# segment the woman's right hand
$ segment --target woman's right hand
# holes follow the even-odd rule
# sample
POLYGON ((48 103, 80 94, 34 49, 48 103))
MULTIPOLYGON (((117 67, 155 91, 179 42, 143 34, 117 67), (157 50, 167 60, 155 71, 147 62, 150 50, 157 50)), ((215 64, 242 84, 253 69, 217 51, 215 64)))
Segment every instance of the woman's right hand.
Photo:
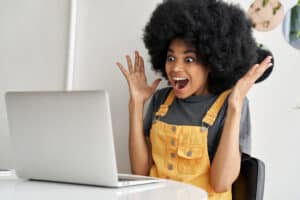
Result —
POLYGON ((161 80, 162 79, 156 79, 150 87, 147 83, 147 79, 145 74, 144 63, 143 57, 139 55, 138 51, 135 51, 135 57, 134 66, 132 63, 131 59, 129 55, 126 55, 126 57, 128 68, 128 72, 123 65, 118 62, 116 63, 125 77, 127 81, 129 86, 130 96, 131 100, 136 102, 140 102, 144 103, 147 100, 152 96, 161 80))

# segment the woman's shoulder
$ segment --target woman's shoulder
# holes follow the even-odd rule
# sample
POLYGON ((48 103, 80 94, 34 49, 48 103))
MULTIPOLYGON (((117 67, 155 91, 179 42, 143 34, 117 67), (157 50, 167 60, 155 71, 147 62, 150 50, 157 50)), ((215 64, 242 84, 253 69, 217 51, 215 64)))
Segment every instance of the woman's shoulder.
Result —
POLYGON ((164 102, 167 97, 169 93, 172 89, 171 87, 164 87, 166 88, 161 88, 156 90, 152 97, 152 101, 151 99, 152 104, 154 107, 154 109, 157 109, 163 102, 164 104, 164 102))
POLYGON ((172 87, 163 87, 165 88, 161 88, 157 90, 156 91, 153 96, 154 96, 155 99, 165 100, 172 89, 172 87))

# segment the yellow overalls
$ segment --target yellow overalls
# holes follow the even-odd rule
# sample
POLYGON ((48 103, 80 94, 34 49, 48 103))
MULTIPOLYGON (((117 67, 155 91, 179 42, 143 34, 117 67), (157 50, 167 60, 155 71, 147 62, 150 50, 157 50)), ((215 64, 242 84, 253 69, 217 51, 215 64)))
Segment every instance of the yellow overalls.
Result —
POLYGON ((150 176, 170 179, 195 185, 207 191, 210 200, 231 200, 231 188, 229 191, 222 193, 215 193, 212 188, 209 182, 210 170, 210 162, 207 145, 208 130, 207 127, 213 125, 218 113, 230 91, 226 91, 222 93, 210 108, 203 119, 201 126, 177 125, 170 124, 160 121, 159 118, 165 116, 168 111, 168 108, 172 103, 175 97, 173 90, 172 90, 156 114, 156 119, 153 123, 150 132, 150 139, 152 146, 152 155, 154 163, 150 170, 150 176), (205 123, 208 126, 204 126, 205 123))

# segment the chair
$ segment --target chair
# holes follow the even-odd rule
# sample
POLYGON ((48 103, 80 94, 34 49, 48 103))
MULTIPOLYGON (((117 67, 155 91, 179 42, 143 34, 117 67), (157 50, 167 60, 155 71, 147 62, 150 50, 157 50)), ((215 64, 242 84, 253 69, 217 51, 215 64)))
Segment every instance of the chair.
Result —
POLYGON ((265 177, 265 167, 264 162, 256 158, 246 155, 243 154, 241 165, 241 168, 239 176, 235 182, 233 183, 232 190, 232 199, 235 200, 263 200, 264 189, 265 177))

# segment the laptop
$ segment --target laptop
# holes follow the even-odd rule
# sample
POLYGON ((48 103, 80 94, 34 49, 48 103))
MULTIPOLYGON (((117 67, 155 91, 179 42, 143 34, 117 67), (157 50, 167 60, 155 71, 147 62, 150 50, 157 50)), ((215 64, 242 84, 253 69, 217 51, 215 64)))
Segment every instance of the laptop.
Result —
POLYGON ((26 179, 41 180, 82 184, 112 187, 118 187, 141 184, 159 182, 163 180, 145 176, 118 174, 117 170, 109 99, 108 92, 103 91, 64 91, 56 92, 52 91, 44 92, 8 92, 6 95, 6 102, 9 128, 14 156, 16 173, 18 177, 26 179))

